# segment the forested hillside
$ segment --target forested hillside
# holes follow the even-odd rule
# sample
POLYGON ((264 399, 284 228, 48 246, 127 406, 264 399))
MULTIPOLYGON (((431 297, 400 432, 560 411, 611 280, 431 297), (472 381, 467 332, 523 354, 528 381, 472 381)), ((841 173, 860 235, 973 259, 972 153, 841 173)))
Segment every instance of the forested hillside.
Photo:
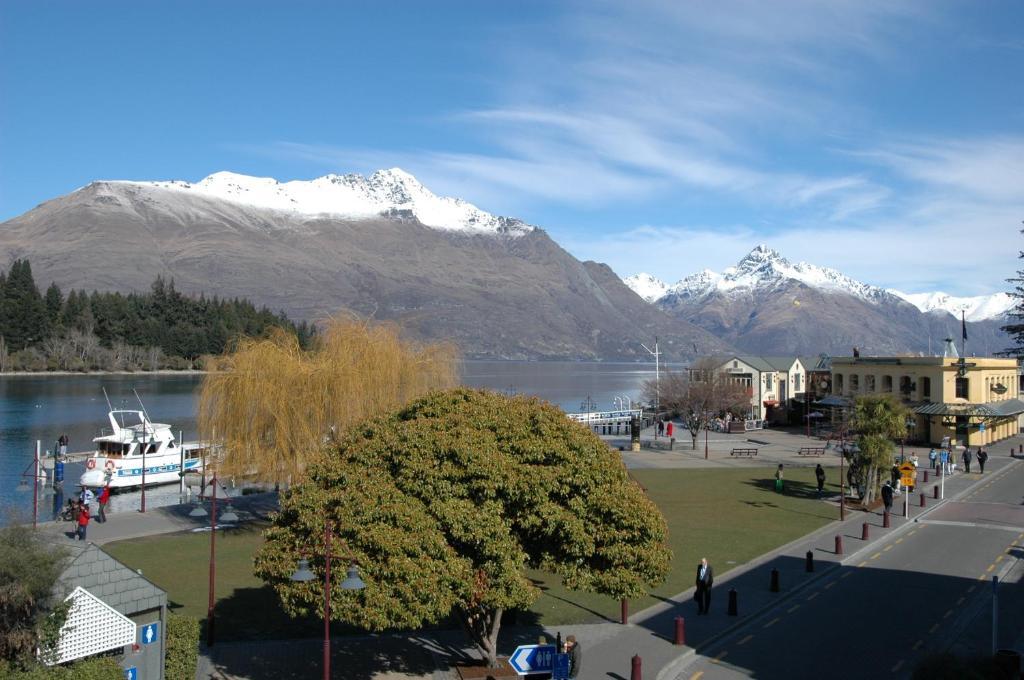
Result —
POLYGON ((241 336, 261 336, 271 327, 280 327, 297 334, 303 347, 308 346, 315 331, 305 320, 296 325, 282 313, 276 314, 265 308, 257 309, 251 302, 242 299, 222 300, 217 297, 188 297, 175 290, 174 282, 157 277, 148 293, 85 292, 72 290, 66 295, 53 283, 43 295, 36 286, 28 260, 16 260, 7 272, 0 272, 0 371, 93 370, 146 370, 199 368, 203 355, 220 354, 232 339, 241 336))

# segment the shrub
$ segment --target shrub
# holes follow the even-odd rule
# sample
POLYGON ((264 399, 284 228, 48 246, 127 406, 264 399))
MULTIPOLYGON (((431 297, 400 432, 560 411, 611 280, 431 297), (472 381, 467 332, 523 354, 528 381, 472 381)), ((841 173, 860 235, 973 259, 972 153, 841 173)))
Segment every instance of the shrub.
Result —
POLYGON ((196 674, 200 628, 198 619, 169 612, 167 623, 167 646, 165 658, 165 680, 193 680, 196 674))
POLYGON ((104 657, 81 660, 68 665, 47 667, 41 664, 33 664, 24 669, 17 669, 0 661, 0 679, 35 680, 124 680, 124 671, 113 658, 104 657))

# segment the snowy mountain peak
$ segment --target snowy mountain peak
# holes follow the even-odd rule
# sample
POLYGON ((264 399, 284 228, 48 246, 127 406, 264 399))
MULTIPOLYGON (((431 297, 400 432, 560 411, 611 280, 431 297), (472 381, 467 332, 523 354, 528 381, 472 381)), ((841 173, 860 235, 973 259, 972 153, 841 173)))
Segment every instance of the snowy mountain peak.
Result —
POLYGON ((689 275, 669 287, 649 274, 638 274, 623 281, 642 297, 651 301, 672 297, 678 301, 697 301, 714 294, 734 295, 756 293, 770 290, 786 281, 796 281, 820 290, 842 292, 873 303, 907 301, 923 311, 945 310, 959 317, 961 310, 965 310, 967 321, 977 321, 1001 316, 1013 306, 1013 299, 1005 293, 969 298, 959 298, 940 293, 907 294, 894 290, 885 290, 853 279, 835 270, 803 262, 792 263, 776 251, 763 244, 758 244, 734 266, 727 268, 720 274, 708 269, 689 275), (661 289, 663 293, 651 299, 661 289))
POLYGON ((909 294, 891 288, 889 292, 911 303, 923 312, 944 311, 948 312, 956 317, 960 317, 963 311, 966 321, 978 321, 1002 316, 1014 306, 1014 299, 1006 293, 997 293, 985 296, 963 297, 954 297, 942 292, 909 294))
POLYGON ((423 225, 444 230, 517 236, 531 232, 535 228, 516 219, 492 215, 461 199, 436 196, 425 187, 413 176, 398 167, 376 171, 368 177, 357 174, 330 174, 307 181, 280 182, 274 178, 254 177, 225 171, 217 172, 195 183, 180 180, 149 182, 127 181, 114 183, 158 188, 232 202, 258 208, 307 215, 335 215, 350 218, 363 218, 381 216, 418 219, 423 225))

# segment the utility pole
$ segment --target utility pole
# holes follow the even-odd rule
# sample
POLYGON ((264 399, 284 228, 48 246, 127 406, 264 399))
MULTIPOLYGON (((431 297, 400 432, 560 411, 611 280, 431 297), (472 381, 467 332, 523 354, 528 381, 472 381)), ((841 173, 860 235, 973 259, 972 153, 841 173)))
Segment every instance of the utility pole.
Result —
MULTIPOLYGON (((655 347, 653 351, 645 345, 641 343, 641 346, 647 351, 654 356, 656 364, 656 394, 655 415, 656 419, 660 417, 660 353, 658 345, 658 339, 656 335, 655 342, 655 347)), ((655 428, 655 438, 657 438, 657 428, 655 428)))

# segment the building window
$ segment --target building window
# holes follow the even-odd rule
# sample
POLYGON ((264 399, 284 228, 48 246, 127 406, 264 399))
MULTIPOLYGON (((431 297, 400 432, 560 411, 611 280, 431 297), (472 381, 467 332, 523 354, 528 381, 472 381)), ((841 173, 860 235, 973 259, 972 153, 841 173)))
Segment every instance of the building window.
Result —
POLYGON ((891 375, 886 375, 882 377, 882 392, 891 393, 893 390, 893 379, 891 375))
POLYGON ((834 380, 835 394, 839 395, 843 395, 844 385, 844 374, 834 374, 834 380))
POLYGON ((766 390, 771 391, 773 388, 773 374, 769 373, 765 375, 765 384, 766 390))
POLYGON ((865 392, 875 392, 876 383, 876 379, 874 375, 865 375, 865 392))
POLYGON ((738 368, 738 361, 733 361, 733 366, 731 366, 735 369, 738 368))
POLYGON ((798 393, 801 389, 801 374, 794 374, 794 391, 798 393))
POLYGON ((859 382, 859 374, 850 374, 850 392, 858 392, 860 387, 859 382))
POLYGON ((931 379, 928 377, 921 378, 922 382, 922 396, 925 398, 931 398, 931 379))
POLYGON ((956 398, 968 399, 969 389, 969 379, 965 377, 957 377, 956 380, 955 394, 956 398))

